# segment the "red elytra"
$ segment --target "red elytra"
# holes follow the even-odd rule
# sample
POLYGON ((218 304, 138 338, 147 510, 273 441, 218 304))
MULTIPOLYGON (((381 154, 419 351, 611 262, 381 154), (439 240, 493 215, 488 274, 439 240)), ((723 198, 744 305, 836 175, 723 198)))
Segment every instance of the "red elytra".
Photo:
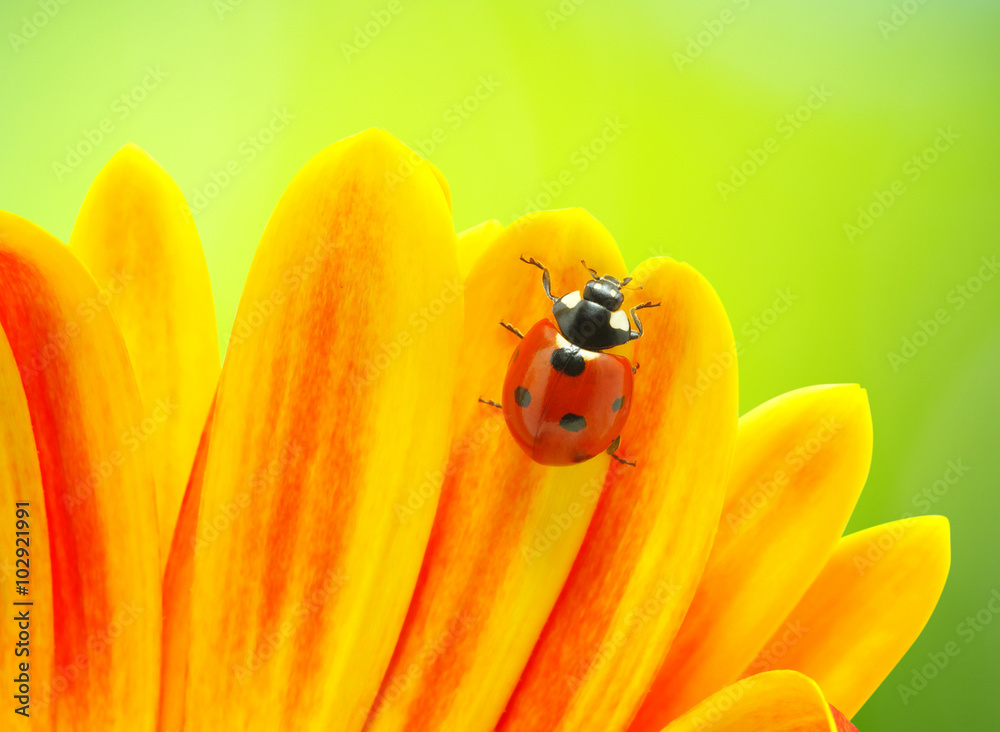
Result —
POLYGON ((633 384, 633 369, 628 359, 617 355, 581 349, 567 341, 549 319, 543 319, 528 331, 514 352, 509 364, 502 393, 502 406, 507 425, 517 444, 537 463, 556 466, 580 463, 608 449, 620 434, 630 412, 633 384))

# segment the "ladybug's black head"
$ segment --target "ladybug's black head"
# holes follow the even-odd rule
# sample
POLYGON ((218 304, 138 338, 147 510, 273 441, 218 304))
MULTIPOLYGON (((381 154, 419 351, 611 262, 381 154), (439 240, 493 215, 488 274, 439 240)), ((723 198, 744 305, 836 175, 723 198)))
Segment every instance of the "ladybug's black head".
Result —
POLYGON ((599 351, 625 344, 639 336, 631 328, 631 324, 626 314, 620 310, 624 297, 621 291, 632 279, 628 277, 621 281, 611 275, 599 276, 595 270, 588 268, 592 280, 587 282, 582 293, 572 292, 560 298, 554 298, 553 312, 561 332, 571 343, 586 350, 599 351))
POLYGON ((622 305, 624 298, 621 287, 628 282, 619 282, 614 276, 606 275, 585 284, 583 292, 583 299, 597 304, 612 312, 617 311, 622 305))
POLYGON ((597 272, 586 265, 585 261, 580 261, 590 274, 592 280, 586 284, 583 291, 583 299, 597 304, 611 312, 617 311, 622 305, 624 298, 621 289, 629 284, 633 278, 627 277, 621 281, 610 275, 599 276, 597 272))

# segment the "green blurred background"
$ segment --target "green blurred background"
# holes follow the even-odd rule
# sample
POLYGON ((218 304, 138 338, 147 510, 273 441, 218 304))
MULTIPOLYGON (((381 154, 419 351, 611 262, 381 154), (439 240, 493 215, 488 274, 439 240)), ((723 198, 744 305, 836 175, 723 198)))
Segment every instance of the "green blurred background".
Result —
POLYGON ((451 181, 457 229, 488 219, 510 220, 533 209, 585 206, 615 234, 631 267, 653 253, 690 261, 712 281, 727 307, 741 347, 741 406, 744 411, 781 392, 812 383, 858 381, 869 390, 877 438, 869 483, 850 525, 853 530, 911 513, 943 513, 952 520, 954 561, 946 592, 924 635, 855 720, 862 730, 994 730, 1000 728, 1000 625, 987 608, 1000 583, 997 477, 1000 473, 1000 280, 984 263, 999 255, 1000 5, 984 0, 849 0, 824 6, 786 0, 729 0, 695 3, 613 3, 606 0, 471 3, 398 0, 283 4, 249 0, 185 0, 162 4, 6 1, 0 11, 0 207, 28 217, 66 241, 89 182, 116 149, 133 140, 159 160, 179 183, 196 214, 213 282, 223 348, 255 246, 272 207, 298 168, 321 147, 370 126, 381 126, 426 154, 451 181), (952 640, 962 651, 918 695, 903 703, 897 686, 952 640), (951 461, 969 467, 957 481, 944 482, 951 461), (981 625, 971 638, 958 626, 979 612, 981 625))

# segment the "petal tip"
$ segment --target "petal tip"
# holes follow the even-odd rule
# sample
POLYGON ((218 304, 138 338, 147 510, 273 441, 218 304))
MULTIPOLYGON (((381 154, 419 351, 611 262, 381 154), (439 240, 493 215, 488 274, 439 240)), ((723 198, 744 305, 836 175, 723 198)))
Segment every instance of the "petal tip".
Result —
POLYGON ((98 190, 103 186, 127 185, 131 188, 154 190, 162 189, 179 191, 177 185, 163 166, 144 149, 135 143, 129 142, 120 148, 110 157, 97 174, 91 186, 91 190, 98 190))
POLYGON ((863 410, 867 417, 867 421, 871 424, 870 403, 869 395, 866 389, 857 383, 843 383, 841 384, 834 384, 824 387, 829 391, 831 395, 850 403, 859 411, 863 410))
POLYGON ((140 146, 136 143, 129 141, 119 148, 112 157, 125 154, 136 154, 148 156, 148 153, 140 146))
POLYGON ((528 223, 539 223, 558 222, 563 225, 572 224, 580 224, 590 226, 595 224, 604 229, 603 225, 586 209, 582 207, 569 207, 558 209, 542 209, 528 212, 513 220, 509 225, 518 229, 528 223))
POLYGON ((938 542, 950 553, 951 534, 950 521, 946 516, 934 514, 916 516, 909 519, 911 528, 922 533, 927 541, 938 542))
POLYGON ((114 165, 133 165, 139 167, 149 167, 150 165, 160 168, 159 164, 149 154, 146 150, 133 142, 128 142, 116 151, 109 159, 105 165, 105 169, 114 165))
POLYGON ((925 523, 928 535, 931 540, 940 542, 950 558, 951 542, 951 532, 950 521, 946 516, 940 515, 928 515, 921 517, 925 523))
POLYGON ((425 164, 437 180, 447 205, 449 212, 453 211, 452 197, 449 184, 442 172, 421 154, 405 144, 401 140, 382 128, 370 127, 327 148, 337 148, 342 144, 347 143, 351 149, 362 155, 398 160, 397 169, 401 171, 408 165, 414 168, 418 167, 421 163, 425 164))

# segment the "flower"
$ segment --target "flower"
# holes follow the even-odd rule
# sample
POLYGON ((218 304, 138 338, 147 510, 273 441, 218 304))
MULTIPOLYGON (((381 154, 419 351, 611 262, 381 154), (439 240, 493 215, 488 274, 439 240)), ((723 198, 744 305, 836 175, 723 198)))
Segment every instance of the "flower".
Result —
MULTIPOLYGON (((916 638, 937 602, 950 562, 947 520, 916 516, 841 537, 868 473, 872 427, 865 391, 853 385, 811 387, 785 394, 738 418, 736 344, 720 299, 698 271, 665 257, 646 260, 632 273, 644 298, 663 302, 643 318, 646 333, 629 352, 641 365, 621 451, 638 466, 613 465, 606 454, 567 469, 535 465, 514 444, 497 412, 476 402, 499 391, 513 338, 497 321, 528 327, 547 314, 549 302, 519 254, 532 254, 549 266, 558 293, 580 286, 580 258, 602 273, 626 273, 612 235, 582 209, 538 212, 506 226, 490 221, 455 237, 448 184, 438 170, 384 132, 372 130, 334 144, 302 167, 275 208, 252 263, 220 373, 208 271, 189 209, 175 184, 147 155, 131 145, 113 156, 88 193, 69 246, 13 214, 0 214, 0 386, 5 414, 0 493, 5 517, 22 504, 31 540, 30 714, 36 729, 137 730, 650 730, 853 730, 848 721, 916 638)), ((3 532, 3 556, 15 556, 12 532, 3 532)))

